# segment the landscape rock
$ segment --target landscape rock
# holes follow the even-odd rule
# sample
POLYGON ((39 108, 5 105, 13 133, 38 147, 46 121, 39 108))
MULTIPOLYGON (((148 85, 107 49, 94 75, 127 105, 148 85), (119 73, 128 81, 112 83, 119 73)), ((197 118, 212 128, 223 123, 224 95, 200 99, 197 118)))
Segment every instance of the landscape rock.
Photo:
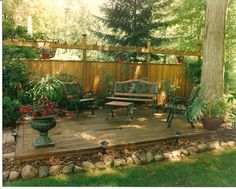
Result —
POLYGON ((112 167, 113 165, 113 159, 109 156, 105 156, 104 158, 104 162, 107 167, 112 167))
POLYGON ((52 175, 56 175, 60 174, 62 170, 62 166, 60 165, 54 165, 50 167, 49 170, 49 174, 52 175))
POLYGON ((12 181, 16 180, 20 177, 20 173, 17 171, 10 171, 9 175, 8 180, 12 181))
POLYGON ((11 171, 5 171, 2 173, 3 177, 3 181, 6 181, 8 179, 10 172, 11 171))
POLYGON ((234 147, 236 144, 236 142, 234 141, 228 141, 228 146, 230 147, 234 147))
POLYGON ((230 141, 226 142, 221 142, 221 147, 226 148, 235 146, 235 141, 230 141))
POLYGON ((208 149, 211 150, 220 149, 221 147, 219 141, 218 140, 216 141, 210 142, 208 143, 209 147, 208 149))
POLYGON ((155 161, 160 162, 158 161, 163 161, 165 159, 164 155, 160 154, 158 154, 154 156, 155 160, 155 161))
POLYGON ((134 160, 135 164, 140 165, 142 163, 140 159, 134 154, 132 154, 132 159, 134 160))
POLYGON ((114 167, 125 166, 126 164, 126 160, 124 159, 115 159, 114 162, 114 167))
POLYGON ((147 158, 145 153, 142 153, 138 155, 139 160, 140 159, 142 163, 146 163, 147 162, 147 158))
POLYGON ((73 172, 74 166, 73 164, 69 164, 71 165, 67 165, 63 167, 62 172, 64 174, 69 174, 73 172))
POLYGON ((210 145, 204 144, 200 144, 196 147, 199 153, 200 152, 204 152, 208 150, 209 146, 210 145))
POLYGON ((95 168, 94 164, 88 161, 84 162, 82 164, 85 171, 91 172, 95 170, 95 168))
POLYGON ((38 176, 38 169, 37 169, 34 167, 30 165, 26 165, 22 168, 21 173, 21 177, 24 179, 30 179, 34 178, 38 176))
POLYGON ((170 159, 172 156, 171 152, 165 152, 167 153, 163 153, 164 158, 166 159, 170 159))
POLYGON ((149 163, 153 161, 154 161, 154 157, 152 153, 149 151, 148 151, 146 155, 146 162, 149 163))
POLYGON ((105 167, 107 167, 105 163, 100 161, 101 162, 96 162, 95 165, 96 168, 100 170, 103 170, 107 168, 105 167))
POLYGON ((39 176, 40 178, 47 177, 49 173, 49 171, 47 166, 40 166, 39 169, 39 176))
POLYGON ((190 147, 186 148, 186 149, 190 155, 194 154, 198 151, 196 147, 190 147))
POLYGON ((181 154, 181 155, 188 156, 189 154, 187 150, 181 148, 180 150, 179 148, 179 150, 181 154))
POLYGON ((133 161, 132 157, 127 157, 126 160, 126 165, 129 166, 130 166, 134 164, 134 159, 133 161))
POLYGON ((83 167, 76 165, 74 167, 74 172, 83 172, 84 171, 83 167))

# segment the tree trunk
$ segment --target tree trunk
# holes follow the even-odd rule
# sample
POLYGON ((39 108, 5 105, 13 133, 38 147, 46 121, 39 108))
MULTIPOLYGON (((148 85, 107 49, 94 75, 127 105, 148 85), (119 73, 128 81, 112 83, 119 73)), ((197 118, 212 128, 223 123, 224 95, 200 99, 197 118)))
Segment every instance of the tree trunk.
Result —
POLYGON ((205 34, 203 54, 203 63, 201 80, 202 92, 203 99, 209 101, 213 101, 223 96, 224 90, 224 46, 225 30, 226 16, 227 6, 228 0, 206 0, 207 4, 205 16, 205 34))

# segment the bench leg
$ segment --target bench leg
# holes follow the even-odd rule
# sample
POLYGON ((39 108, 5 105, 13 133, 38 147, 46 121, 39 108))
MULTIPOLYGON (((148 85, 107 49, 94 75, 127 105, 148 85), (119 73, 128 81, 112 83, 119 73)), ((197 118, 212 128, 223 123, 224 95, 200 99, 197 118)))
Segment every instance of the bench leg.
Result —
POLYGON ((113 108, 111 107, 106 107, 107 115, 106 120, 109 120, 109 115, 111 112, 111 116, 114 117, 113 110, 113 108))
POLYGON ((128 112, 127 121, 129 121, 134 118, 133 113, 133 106, 128 106, 127 109, 128 112))

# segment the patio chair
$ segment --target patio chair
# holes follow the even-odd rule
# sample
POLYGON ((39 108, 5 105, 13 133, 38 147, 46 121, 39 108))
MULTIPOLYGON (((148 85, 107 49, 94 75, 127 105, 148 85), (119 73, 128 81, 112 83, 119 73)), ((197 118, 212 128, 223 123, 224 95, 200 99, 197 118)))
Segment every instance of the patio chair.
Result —
POLYGON ((77 117, 79 117, 82 108, 88 108, 91 110, 91 114, 94 115, 94 108, 93 104, 95 100, 93 93, 93 91, 89 91, 85 92, 83 91, 81 85, 77 82, 63 82, 66 95, 67 104, 67 108, 70 109, 75 109, 77 117))
MULTIPOLYGON (((197 96, 198 96, 200 91, 200 87, 198 86, 199 87, 194 87, 190 95, 186 97, 180 97, 173 95, 171 95, 169 99, 170 99, 170 103, 169 112, 167 118, 168 125, 167 128, 170 128, 171 126, 171 124, 174 118, 174 115, 178 113, 184 115, 188 108, 193 102, 197 96)), ((188 121, 191 125, 192 128, 196 128, 195 127, 192 121, 188 120, 188 121)))

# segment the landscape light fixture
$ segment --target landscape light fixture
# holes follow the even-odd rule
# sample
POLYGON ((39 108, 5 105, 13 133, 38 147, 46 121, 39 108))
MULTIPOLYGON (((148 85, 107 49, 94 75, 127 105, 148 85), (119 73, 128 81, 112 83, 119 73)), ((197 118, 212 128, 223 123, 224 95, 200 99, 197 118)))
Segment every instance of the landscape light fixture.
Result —
POLYGON ((179 143, 180 136, 180 132, 178 130, 175 134, 175 142, 178 143, 179 143))
POLYGON ((102 149, 102 153, 105 154, 106 152, 106 150, 108 147, 109 142, 105 140, 104 140, 100 142, 100 148, 102 149))

